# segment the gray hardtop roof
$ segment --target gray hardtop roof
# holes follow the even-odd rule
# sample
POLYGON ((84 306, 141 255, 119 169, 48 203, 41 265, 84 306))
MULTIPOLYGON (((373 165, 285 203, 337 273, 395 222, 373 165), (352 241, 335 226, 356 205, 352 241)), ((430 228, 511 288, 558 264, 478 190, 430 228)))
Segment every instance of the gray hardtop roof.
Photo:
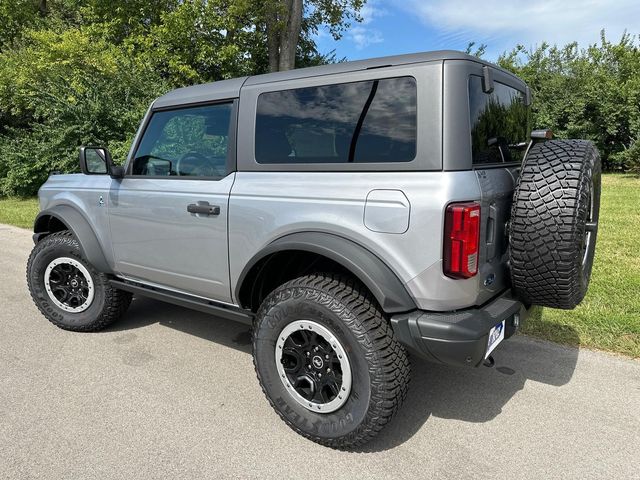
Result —
POLYGON ((522 83, 515 75, 491 63, 474 56, 462 52, 449 50, 427 52, 381 57, 363 60, 352 61, 264 74, 247 77, 243 77, 180 88, 169 92, 155 100, 153 104, 154 109, 186 104, 191 104, 239 97, 241 86, 246 85, 256 85, 282 81, 343 73, 374 68, 449 60, 468 60, 495 68, 507 73, 522 83))
POLYGON ((239 97, 240 89, 248 77, 243 77, 180 88, 173 90, 158 98, 153 103, 153 109, 186 104, 190 104, 235 98, 239 97))

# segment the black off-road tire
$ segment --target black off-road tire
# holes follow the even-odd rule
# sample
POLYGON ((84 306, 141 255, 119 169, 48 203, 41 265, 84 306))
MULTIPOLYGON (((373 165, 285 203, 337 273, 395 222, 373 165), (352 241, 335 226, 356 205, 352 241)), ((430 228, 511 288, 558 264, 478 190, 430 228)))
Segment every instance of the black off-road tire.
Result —
POLYGON ((513 288, 517 296, 526 303, 562 309, 572 309, 580 303, 586 294, 592 269, 596 242, 601 190, 601 164, 599 154, 592 142, 581 140, 552 140, 533 145, 524 162, 515 190, 510 225, 510 263, 513 288))
POLYGON ((112 287, 107 276, 94 268, 83 256, 78 242, 70 231, 61 231, 47 236, 35 245, 29 257, 27 265, 27 281, 32 299, 43 315, 52 323, 58 327, 67 330, 83 332, 92 332, 101 330, 119 319, 127 309, 131 302, 132 297, 130 293, 119 290, 112 287), (94 287, 94 297, 87 309, 81 312, 68 312, 55 305, 45 287, 44 278, 45 271, 50 262, 61 257, 71 258, 82 264, 89 271, 94 287))
POLYGON ((303 276, 280 286, 265 299, 259 310, 254 324, 253 341, 254 366, 262 389, 271 405, 286 424, 299 434, 319 444, 338 449, 351 449, 370 441, 387 424, 398 410, 406 395, 410 374, 410 365, 405 349, 395 338, 390 324, 375 300, 364 286, 350 277, 329 273, 303 276), (274 356, 277 340, 285 326, 302 319, 314 321, 330 330, 344 347, 349 357, 353 381, 349 398, 339 409, 331 413, 318 413, 305 408, 295 401, 279 377, 274 356))

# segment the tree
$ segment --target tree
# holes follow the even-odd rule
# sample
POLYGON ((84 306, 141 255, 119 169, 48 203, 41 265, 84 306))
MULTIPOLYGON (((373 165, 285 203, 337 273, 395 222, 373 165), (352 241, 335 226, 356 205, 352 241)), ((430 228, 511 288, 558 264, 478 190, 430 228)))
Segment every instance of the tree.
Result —
POLYGON ((476 45, 476 41, 472 41, 470 42, 469 42, 466 49, 465 48, 465 53, 471 55, 481 58, 486 52, 487 45, 483 43, 476 47, 475 51, 473 50, 476 45))
POLYGON ((8 48, 13 41, 25 27, 33 25, 37 19, 37 5, 29 0, 17 0, 14 2, 0 0, 0 52, 8 48))
POLYGON ((595 142, 603 158, 603 166, 608 170, 631 170, 640 171, 640 72, 640 43, 637 38, 625 33, 617 44, 607 40, 603 30, 600 42, 581 49, 575 42, 561 47, 544 44, 534 49, 519 46, 500 57, 498 63, 516 74, 530 86, 534 99, 532 109, 535 128, 551 128, 558 138, 585 138, 595 142))
MULTIPOLYGON (((67 172, 77 170, 77 149, 79 145, 92 143, 108 146, 117 162, 124 160, 136 129, 149 103, 156 97, 176 87, 268 72, 270 59, 267 38, 266 8, 260 1, 246 0, 0 0, 0 195, 33 195, 52 170, 67 172)), ((365 0, 300 0, 294 9, 293 0, 267 0, 266 5, 278 7, 278 22, 270 24, 271 33, 277 32, 277 69, 316 65, 336 61, 332 54, 324 55, 317 51, 313 36, 323 24, 337 37, 365 0)))
POLYGON ((126 49, 103 40, 100 30, 85 29, 68 29, 60 33, 45 30, 31 32, 23 38, 21 47, 0 53, 0 193, 7 195, 33 195, 52 170, 68 172, 77 170, 77 147, 83 144, 96 144, 108 146, 116 160, 123 161, 141 118, 152 100, 170 88, 158 74, 138 56, 131 56, 126 49))
POLYGON ((367 0, 306 0, 265 0, 262 4, 262 9, 258 12, 257 25, 258 29, 263 25, 266 33, 267 41, 269 72, 282 71, 295 68, 295 61, 303 27, 309 33, 316 33, 322 26, 326 26, 336 41, 341 37, 343 31, 350 26, 350 19, 361 21, 359 11, 367 0))

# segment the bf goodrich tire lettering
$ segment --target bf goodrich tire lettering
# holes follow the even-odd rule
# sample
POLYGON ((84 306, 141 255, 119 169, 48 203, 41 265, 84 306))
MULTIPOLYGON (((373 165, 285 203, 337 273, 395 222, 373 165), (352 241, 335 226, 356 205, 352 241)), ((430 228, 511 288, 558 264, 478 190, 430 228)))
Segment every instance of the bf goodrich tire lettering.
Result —
POLYGON ((59 327, 66 330, 90 332, 101 330, 117 320, 124 314, 131 301, 131 294, 115 289, 110 285, 108 277, 104 274, 97 271, 82 256, 78 242, 69 231, 62 231, 47 236, 34 246, 27 263, 27 281, 31 295, 36 305, 42 313, 50 322, 59 327), (90 283, 93 289, 89 304, 84 308, 68 308, 64 309, 57 305, 50 290, 45 283, 45 279, 49 282, 50 269, 58 263, 65 264, 71 264, 81 272, 90 276, 90 283))
POLYGON ((335 274, 315 274, 298 278, 279 287, 266 298, 257 315, 254 330, 253 348, 255 369, 262 388, 273 408, 290 427, 300 434, 318 443, 335 448, 350 448, 363 444, 372 438, 389 422, 400 406, 406 394, 410 371, 409 363, 405 350, 396 340, 388 321, 368 291, 351 278, 335 274), (336 410, 329 413, 316 412, 306 408, 293 398, 280 378, 274 355, 280 333, 290 324, 302 318, 318 323, 334 334, 348 354, 352 377, 351 392, 346 402, 336 410))
POLYGON ((534 145, 525 160, 515 189, 510 226, 510 259, 513 288, 518 296, 528 303, 562 309, 572 309, 581 301, 586 293, 591 274, 597 233, 601 186, 601 166, 598 151, 591 142, 580 140, 553 140, 534 145))

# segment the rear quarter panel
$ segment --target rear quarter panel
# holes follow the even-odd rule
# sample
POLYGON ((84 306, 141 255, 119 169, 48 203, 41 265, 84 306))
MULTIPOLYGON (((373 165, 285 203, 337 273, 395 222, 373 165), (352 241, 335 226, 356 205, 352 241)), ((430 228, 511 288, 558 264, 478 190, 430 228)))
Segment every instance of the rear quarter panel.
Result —
POLYGON ((247 262, 271 242, 287 234, 304 231, 317 231, 340 235, 364 246, 383 260, 406 286, 419 307, 424 309, 443 310, 472 305, 478 301, 478 279, 452 280, 442 274, 442 240, 444 209, 450 201, 480 200, 480 191, 475 172, 462 172, 255 172, 238 172, 231 195, 229 210, 229 243, 231 283, 234 291, 240 275, 247 262), (409 225, 405 233, 381 233, 370 230, 364 223, 365 204, 368 194, 374 189, 402 191, 410 203, 409 225))

